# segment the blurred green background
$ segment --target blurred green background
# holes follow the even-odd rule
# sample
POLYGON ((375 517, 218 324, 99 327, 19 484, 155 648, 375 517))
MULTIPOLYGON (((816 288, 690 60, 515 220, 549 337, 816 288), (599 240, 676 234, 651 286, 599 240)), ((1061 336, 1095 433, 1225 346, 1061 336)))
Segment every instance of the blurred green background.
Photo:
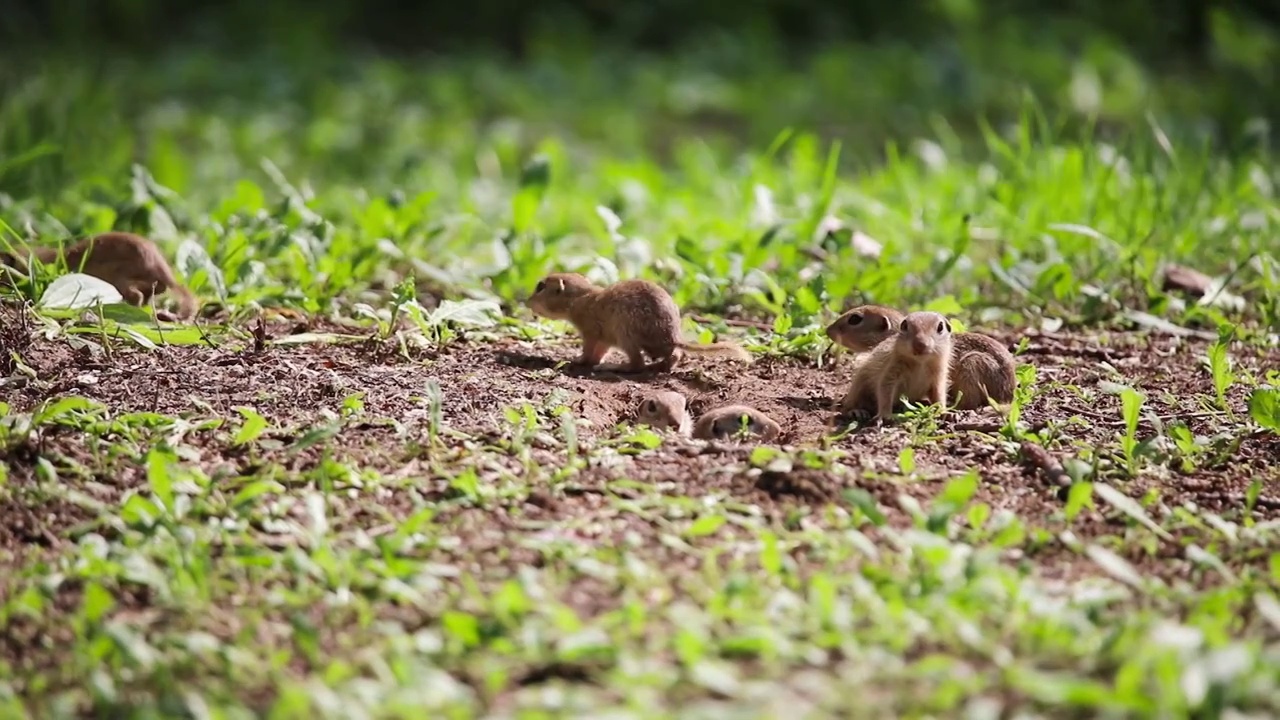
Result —
POLYGON ((309 310, 381 296, 411 274, 434 297, 478 292, 512 302, 549 270, 603 266, 601 278, 644 273, 666 282, 680 303, 717 309, 737 303, 802 323, 858 299, 924 303, 951 294, 968 309, 1000 305, 1103 319, 1134 303, 1164 313, 1155 274, 1170 259, 1234 278, 1274 322, 1272 152, 1280 17, 1264 2, 1023 2, 980 0, 893 3, 749 0, 737 3, 471 2, 466 4, 366 2, 10 1, 0 37, 0 218, 19 235, 46 241, 113 228, 145 232, 178 255, 177 264, 199 292, 239 308, 256 301, 298 304, 309 310), (857 230, 885 245, 877 264, 861 260, 847 238, 857 230), (536 155, 550 164, 550 183, 531 190, 520 177, 536 155), (813 250, 828 215, 846 224, 841 237, 813 250))
MULTIPOLYGON (((229 118, 269 108, 315 120, 285 163, 322 160, 365 175, 383 162, 376 145, 394 127, 367 127, 357 138, 329 110, 356 81, 379 89, 347 113, 377 112, 369 104, 417 102, 422 113, 455 113, 474 122, 476 132, 502 133, 505 117, 519 116, 523 123, 614 145, 620 151, 667 151, 674 133, 695 133, 709 141, 763 149, 783 127, 796 127, 843 140, 845 163, 876 158, 888 139, 935 133, 939 116, 963 139, 973 138, 978 117, 998 121, 1018 117, 1027 91, 1070 131, 1072 117, 1101 132, 1144 122, 1152 112, 1170 135, 1214 142, 1225 152, 1252 145, 1271 130, 1256 120, 1275 116, 1280 5, 1254 0, 1230 2, 942 0, 892 3, 825 0, 750 0, 706 3, 488 0, 465 3, 242 1, 173 3, 156 0, 15 0, 6 4, 0 37, 0 97, 4 111, 0 150, 8 166, 0 185, 7 192, 50 191, 90 171, 114 173, 122 161, 154 159, 149 131, 176 122, 181 112, 213 109, 229 118), (43 143, 60 150, 57 160, 14 162, 43 143)), ((232 139, 243 158, 254 149, 253 137, 232 139)), ((265 117, 255 130, 259 138, 274 131, 265 117)))

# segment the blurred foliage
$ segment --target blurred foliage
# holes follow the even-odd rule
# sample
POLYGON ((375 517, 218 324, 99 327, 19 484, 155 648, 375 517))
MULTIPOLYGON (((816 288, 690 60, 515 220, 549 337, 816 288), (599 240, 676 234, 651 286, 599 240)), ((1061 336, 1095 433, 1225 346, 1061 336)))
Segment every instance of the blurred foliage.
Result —
POLYGON ((9 0, 5 14, 6 45, 60 40, 72 45, 107 44, 133 51, 153 49, 159 41, 189 41, 196 37, 245 47, 276 46, 340 39, 408 50, 472 48, 478 42, 520 53, 531 38, 547 31, 608 39, 609 43, 658 48, 701 40, 714 31, 764 34, 793 43, 868 41, 918 42, 961 33, 1003 32, 1010 24, 1030 32, 1049 30, 1077 41, 1101 35, 1120 43, 1145 61, 1208 60, 1216 27, 1225 21, 1272 29, 1280 24, 1280 9, 1266 0, 1133 0, 1123 3, 1083 0, 1029 2, 1025 0, 922 0, 889 4, 867 0, 746 0, 692 3, 667 0, 604 3, 599 0, 560 0, 532 3, 515 0, 487 0, 462 4, 439 2, 403 3, 384 0, 330 0, 326 2, 230 0, 176 3, 157 0, 9 0))
MULTIPOLYGON (((1012 0, 936 0, 890 4, 825 0, 744 0, 735 3, 625 2, 488 0, 463 4, 277 0, 169 3, 151 0, 9 0, 0 23, 0 102, 51 76, 73 84, 66 95, 95 108, 82 90, 102 91, 105 77, 139 76, 136 87, 108 89, 132 103, 151 104, 179 92, 196 101, 245 97, 306 103, 300 92, 332 92, 333 84, 363 71, 362 56, 407 60, 416 74, 450 73, 477 96, 472 109, 484 118, 507 112, 514 104, 494 91, 526 93, 551 104, 598 100, 602 89, 625 88, 635 105, 655 105, 697 121, 692 130, 736 131, 738 140, 765 144, 784 125, 872 138, 905 137, 929 127, 919 117, 922 107, 975 128, 974 116, 1013 118, 1027 88, 1051 110, 1064 108, 1104 122, 1142 120, 1144 111, 1174 110, 1184 123, 1232 144, 1257 133, 1256 118, 1280 115, 1275 68, 1280 66, 1280 11, 1262 0, 1016 2, 1012 0), (526 89, 495 88, 496 69, 513 62, 526 89), (482 78, 459 71, 459 63, 473 69, 479 56, 482 78), (50 72, 50 64, 70 67, 75 78, 50 72)), ((671 129, 650 124, 663 137, 671 129)))

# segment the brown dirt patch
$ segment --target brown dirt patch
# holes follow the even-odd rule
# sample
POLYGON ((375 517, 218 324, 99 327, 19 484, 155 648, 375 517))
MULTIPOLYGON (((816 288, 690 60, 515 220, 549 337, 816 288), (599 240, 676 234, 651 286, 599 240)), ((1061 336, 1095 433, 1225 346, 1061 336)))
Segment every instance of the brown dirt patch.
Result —
MULTIPOLYGON (((835 513, 854 512, 846 490, 860 490, 876 502, 891 527, 910 526, 903 498, 927 504, 951 479, 975 470, 981 479, 975 500, 1015 516, 1050 540, 1015 544, 1007 556, 1054 580, 1099 571, 1054 537, 1067 528, 1084 543, 1148 532, 1102 503, 1067 524, 1060 489, 1027 467, 992 411, 951 412, 932 426, 865 427, 834 436, 829 403, 840 393, 848 358, 821 366, 803 359, 761 358, 749 367, 695 357, 673 375, 634 375, 578 370, 565 364, 577 351, 574 341, 542 345, 508 338, 466 340, 408 360, 387 343, 277 347, 166 347, 150 352, 120 344, 109 353, 96 353, 23 333, 5 332, 0 338, 35 375, 4 387, 0 399, 20 413, 71 394, 103 405, 92 432, 73 425, 50 426, 3 451, 9 479, 0 496, 0 568, 18 568, 62 552, 89 531, 111 536, 123 502, 148 481, 142 461, 150 447, 172 445, 229 497, 275 468, 286 480, 283 521, 306 524, 303 503, 288 496, 312 490, 327 462, 380 472, 382 480, 329 494, 328 519, 340 544, 391 534, 427 506, 433 508, 433 534, 452 540, 422 548, 413 559, 456 568, 482 587, 497 588, 525 567, 559 566, 567 579, 557 599, 584 617, 596 617, 634 600, 635 588, 564 565, 565 544, 624 549, 663 572, 654 597, 699 596, 703 557, 672 536, 701 502, 732 503, 733 513, 762 516, 775 526, 825 525, 835 513), (643 394, 656 388, 685 392, 693 414, 730 402, 754 405, 783 425, 784 463, 753 457, 755 446, 667 439, 647 450, 618 430, 643 394), (264 416, 271 426, 249 447, 232 442, 244 407, 264 416), (560 404, 580 419, 577 454, 571 460, 553 408, 560 404), (514 429, 507 415, 525 402, 537 410, 538 428, 514 429), (454 483, 468 466, 486 493, 481 501, 466 498, 454 483), (428 385, 440 387, 442 432, 432 443, 428 385), (516 480, 532 465, 560 475, 560 480, 532 487, 516 480), (297 443, 328 425, 333 437, 302 449, 297 443), (164 416, 119 427, 109 424, 136 412, 164 416), (915 468, 904 474, 901 457, 910 447, 915 468)), ((1033 335, 1024 361, 1037 367, 1037 394, 1023 412, 1026 423, 1045 430, 1046 444, 1057 458, 1099 452, 1112 462, 1121 420, 1119 399, 1102 390, 1107 382, 1128 382, 1148 395, 1140 437, 1181 418, 1199 435, 1233 434, 1239 441, 1223 458, 1184 474, 1153 464, 1131 479, 1111 481, 1133 498, 1159 493, 1149 512, 1160 521, 1184 503, 1235 518, 1250 483, 1262 479, 1264 496, 1253 516, 1258 520, 1280 518, 1280 438, 1241 432, 1238 419, 1211 410, 1212 381, 1200 362, 1205 344, 1131 335, 1033 335)), ((59 644, 68 640, 58 618, 80 601, 81 588, 64 582, 49 615, 17 619, 0 653, 23 672, 56 671, 59 644)), ((1223 580, 1186 559, 1181 545, 1205 540, 1192 528, 1172 528, 1178 543, 1110 543, 1146 574, 1202 586, 1223 580)), ((277 634, 253 634, 233 612, 217 610, 209 618, 182 618, 225 640, 280 646, 290 643, 283 618, 274 619, 277 634)), ((272 553, 300 541, 254 517, 248 533, 227 538, 223 553, 272 553)), ((311 618, 322 647, 344 653, 349 618, 317 606, 311 618)), ((118 611, 161 623, 166 610, 133 587, 120 587, 118 611)), ((411 628, 436 622, 436 611, 379 602, 377 613, 411 628)), ((1276 366, 1277 354, 1243 349, 1234 357, 1241 375, 1276 366)), ((1270 553, 1243 545, 1221 555, 1230 567, 1266 566, 1270 553)), ((716 530, 716 543, 752 543, 751 531, 730 521, 716 530)), ((801 573, 818 548, 801 543, 789 550, 801 573)), ((277 321, 266 334, 349 328, 299 327, 277 321)), ((1247 392, 1238 386, 1229 393, 1233 412, 1243 413, 1247 392)), ((15 589, 0 581, 0 603, 15 589)), ((725 552, 715 563, 742 562, 725 552)), ((547 676, 572 672, 548 667, 547 676)))
MULTIPOLYGON (((559 400, 589 424, 578 430, 586 462, 565 486, 537 491, 520 500, 518 514, 549 519, 602 512, 608 484, 624 477, 668 494, 728 493, 777 514, 792 506, 841 502, 841 489, 859 486, 881 501, 896 525, 907 520, 896 508, 899 493, 928 499, 949 479, 975 468, 983 479, 977 500, 1051 525, 1063 506, 1057 490, 1023 466, 1014 444, 997 434, 999 419, 990 410, 948 414, 932 432, 913 435, 905 427, 866 427, 832 439, 830 402, 840 391, 848 359, 822 367, 797 359, 762 358, 749 367, 696 357, 670 376, 581 371, 564 364, 577 352, 572 339, 556 346, 511 340, 464 341, 412 361, 376 343, 282 347, 166 347, 153 351, 116 347, 108 357, 7 331, 3 339, 37 374, 26 385, 5 388, 4 400, 17 412, 28 412, 42 401, 75 393, 106 405, 108 418, 139 411, 182 417, 192 424, 181 440, 202 470, 230 484, 270 462, 304 473, 326 457, 344 459, 411 481, 415 497, 450 498, 449 477, 434 474, 423 454, 429 420, 428 382, 441 387, 443 425, 501 447, 508 409, 527 401, 540 408, 559 400), (642 393, 660 388, 686 393, 694 414, 727 403, 749 403, 776 418, 785 430, 779 444, 800 448, 827 448, 844 453, 832 467, 751 469, 748 446, 704 445, 671 439, 660 448, 620 458, 593 450, 616 437, 615 424, 628 419, 642 393), (289 453, 289 443, 342 414, 348 397, 357 394, 364 405, 359 421, 344 425, 327 445, 289 453), (251 453, 229 442, 241 408, 250 408, 270 421, 269 444, 251 453), (904 479, 898 457, 910 445, 916 470, 904 479), (202 421, 227 418, 228 427, 204 427, 202 421)), ((1034 334, 1022 361, 1036 365, 1038 393, 1023 415, 1032 427, 1054 426, 1052 449, 1058 454, 1111 447, 1121 428, 1119 398, 1100 390, 1105 382, 1129 382, 1148 395, 1147 409, 1164 424, 1182 419, 1198 434, 1209 436, 1238 427, 1229 416, 1207 410, 1212 391, 1201 342, 1135 335, 1034 334)), ((0 500, 0 513, 13 520, 0 525, 0 552, 12 559, 34 548, 49 548, 96 513, 62 495, 41 493, 36 476, 37 459, 49 458, 65 483, 111 508, 146 478, 136 460, 161 434, 133 439, 136 456, 95 454, 80 430, 54 427, 7 452, 11 485, 0 500)), ((1246 435, 1226 462, 1182 475, 1157 466, 1122 484, 1134 498, 1157 489, 1166 508, 1188 503, 1229 515, 1255 478, 1264 481, 1258 517, 1280 516, 1280 440, 1272 436, 1246 435)), ((1243 350, 1235 355, 1238 373, 1277 366, 1277 353, 1243 350)), ((501 452, 487 456, 481 478, 519 471, 521 460, 501 452)), ((566 464, 565 452, 534 438, 529 439, 535 461, 555 468, 566 464)), ((414 504, 394 493, 383 501, 384 523, 410 511, 414 504)), ((1117 519, 1089 513, 1072 528, 1115 531, 1117 519)), ((1229 395, 1235 413, 1243 412, 1247 392, 1237 385, 1229 395)), ((445 450, 433 449, 436 461, 467 450, 449 438, 445 450)), ((1144 415, 1139 435, 1152 433, 1152 421, 1144 415)), ((279 322, 268 335, 297 330, 279 322)), ((544 419, 543 431, 557 432, 554 422, 544 419)), ((509 528, 509 522, 490 515, 487 520, 509 528)), ((1012 345, 1017 335, 994 333, 1012 345)), ((356 514, 355 523, 376 521, 356 514)))

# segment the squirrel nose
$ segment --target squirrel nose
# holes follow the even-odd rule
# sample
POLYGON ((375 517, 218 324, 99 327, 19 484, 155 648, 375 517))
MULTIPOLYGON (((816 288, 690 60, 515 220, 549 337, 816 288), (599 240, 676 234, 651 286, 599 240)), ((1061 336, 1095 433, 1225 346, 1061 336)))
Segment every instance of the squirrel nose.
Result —
POLYGON ((913 352, 918 355, 924 354, 927 349, 927 344, 917 338, 916 340, 913 340, 912 345, 913 352))

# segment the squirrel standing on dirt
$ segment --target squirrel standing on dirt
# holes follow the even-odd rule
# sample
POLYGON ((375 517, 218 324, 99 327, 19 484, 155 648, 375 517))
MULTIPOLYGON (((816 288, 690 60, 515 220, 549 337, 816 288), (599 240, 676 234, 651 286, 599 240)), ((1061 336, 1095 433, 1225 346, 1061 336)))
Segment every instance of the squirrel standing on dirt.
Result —
MULTIPOLYGON (((984 334, 973 332, 960 332, 952 335, 953 348, 949 371, 948 401, 954 409, 964 410, 988 407, 988 398, 999 403, 1011 403, 1016 385, 1015 362, 1013 356, 1003 344, 984 334)), ((896 332, 906 315, 896 309, 874 305, 861 305, 853 308, 842 314, 826 328, 826 334, 835 343, 855 353, 867 353, 896 332)), ((860 354, 854 365, 866 358, 860 354)))
POLYGON ((864 417, 873 414, 878 421, 890 420, 899 397, 905 395, 911 402, 931 402, 945 408, 949 384, 949 371, 953 353, 951 326, 946 317, 934 312, 914 312, 905 316, 897 326, 897 332, 873 347, 868 355, 856 363, 848 390, 839 403, 839 411, 864 417))
POLYGON ((81 240, 67 248, 33 247, 20 254, 16 252, 0 252, 0 263, 26 271, 29 265, 28 256, 33 256, 43 264, 53 263, 60 255, 64 256, 69 272, 80 272, 99 278, 114 286, 127 303, 141 307, 147 304, 156 292, 172 291, 178 298, 180 307, 178 316, 185 319, 193 317, 197 309, 197 300, 189 290, 178 283, 167 261, 153 242, 139 235, 123 232, 108 232, 81 240))
POLYGON ((636 414, 638 422, 657 429, 674 428, 679 434, 705 440, 728 439, 744 435, 757 437, 766 442, 774 441, 781 433, 781 426, 773 419, 757 409, 743 405, 730 405, 712 409, 700 416, 690 431, 690 420, 685 397, 679 393, 671 391, 659 391, 641 398, 636 414))
POLYGON ((665 289, 650 281, 641 279, 625 280, 606 287, 597 286, 581 274, 574 273, 552 273, 539 282, 527 303, 532 312, 547 318, 571 322, 582 337, 582 353, 573 363, 590 367, 598 366, 610 347, 620 348, 628 357, 627 371, 640 372, 650 368, 645 361, 645 355, 656 361, 651 368, 666 372, 673 370, 685 352, 722 355, 750 363, 751 355, 736 343, 722 342, 705 345, 686 342, 681 336, 680 310, 665 289))

